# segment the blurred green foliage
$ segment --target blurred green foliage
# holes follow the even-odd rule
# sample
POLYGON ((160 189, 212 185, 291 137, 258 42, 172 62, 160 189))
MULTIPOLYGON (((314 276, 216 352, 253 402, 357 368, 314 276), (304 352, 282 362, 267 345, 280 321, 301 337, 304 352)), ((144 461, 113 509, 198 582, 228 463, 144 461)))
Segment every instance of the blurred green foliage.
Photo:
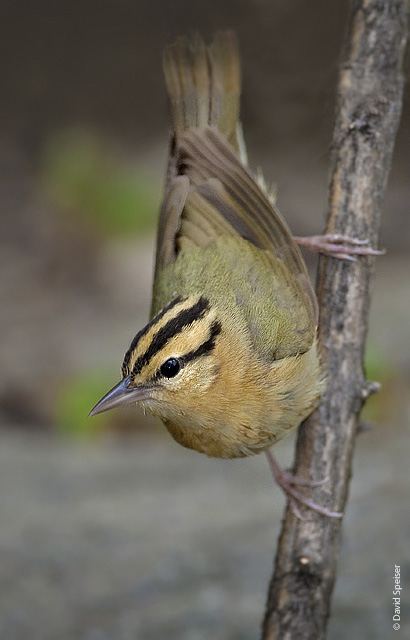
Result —
POLYGON ((364 406, 361 416, 361 421, 380 424, 389 422, 389 415, 392 409, 391 405, 393 398, 391 391, 391 387, 396 378, 397 373, 381 351, 377 347, 374 343, 370 343, 366 350, 364 362, 366 376, 368 380, 377 382, 381 384, 381 388, 378 393, 369 397, 364 406))
POLYGON ((109 412, 88 418, 88 414, 95 405, 109 389, 113 384, 112 372, 106 374, 94 371, 86 371, 71 378, 61 387, 55 401, 55 423, 58 430, 65 435, 76 438, 85 438, 97 436, 111 426, 115 413, 109 412))
POLYGON ((43 182, 49 195, 61 210, 77 215, 79 220, 92 227, 99 233, 105 235, 120 235, 147 230, 154 227, 157 218, 162 190, 159 177, 150 175, 147 170, 139 166, 135 166, 119 157, 96 135, 84 130, 75 130, 56 135, 49 141, 44 150, 42 169, 43 182))
POLYGON ((394 373, 391 365, 387 360, 383 353, 379 350, 375 344, 370 343, 366 349, 364 366, 365 364, 365 369, 368 379, 381 382, 391 377, 394 373))

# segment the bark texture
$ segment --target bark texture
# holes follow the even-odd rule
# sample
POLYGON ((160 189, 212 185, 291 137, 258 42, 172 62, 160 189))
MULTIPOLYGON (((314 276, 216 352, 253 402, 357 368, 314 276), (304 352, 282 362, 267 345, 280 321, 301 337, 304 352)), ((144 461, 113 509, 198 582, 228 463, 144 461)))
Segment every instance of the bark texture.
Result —
MULTIPOLYGON (((368 239, 372 247, 378 247, 382 203, 390 167, 395 137, 401 112, 403 85, 403 62, 408 28, 409 0, 352 0, 348 31, 342 55, 337 98, 336 116, 330 160, 330 189, 326 232, 347 234, 355 238, 368 239)), ((354 263, 322 257, 319 266, 317 292, 320 308, 320 336, 328 381, 327 390, 320 407, 299 430, 294 470, 297 476, 319 479, 328 476, 330 481, 324 486, 308 491, 315 501, 335 511, 345 511, 358 416, 365 399, 378 387, 366 381, 363 366, 374 258, 361 257, 354 263)), ((288 505, 278 545, 274 574, 270 585, 263 629, 263 640, 320 640, 325 638, 336 571, 342 520, 327 518, 309 511, 306 522, 296 519, 288 505)))

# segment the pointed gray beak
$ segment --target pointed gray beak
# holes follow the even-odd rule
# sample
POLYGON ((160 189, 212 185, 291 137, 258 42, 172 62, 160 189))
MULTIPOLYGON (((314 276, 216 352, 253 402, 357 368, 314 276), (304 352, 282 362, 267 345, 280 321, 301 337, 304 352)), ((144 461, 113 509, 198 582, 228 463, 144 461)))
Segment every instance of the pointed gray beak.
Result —
POLYGON ((90 417, 117 407, 126 405, 135 402, 146 399, 150 396, 148 388, 130 386, 130 378, 128 375, 109 391, 94 407, 89 414, 90 417))

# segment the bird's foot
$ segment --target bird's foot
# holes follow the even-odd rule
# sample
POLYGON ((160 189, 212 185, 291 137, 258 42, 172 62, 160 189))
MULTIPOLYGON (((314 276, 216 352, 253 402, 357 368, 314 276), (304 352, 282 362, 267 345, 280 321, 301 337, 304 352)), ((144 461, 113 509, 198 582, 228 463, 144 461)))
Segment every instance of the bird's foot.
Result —
POLYGON ((336 518, 341 518, 343 513, 332 511, 319 505, 308 498, 295 487, 317 487, 325 484, 329 478, 325 478, 318 481, 314 481, 298 477, 287 471, 280 468, 271 451, 269 449, 265 451, 271 471, 275 480, 280 488, 287 497, 292 511, 297 518, 301 520, 307 520, 300 512, 299 505, 301 504, 311 509, 324 516, 336 518))
POLYGON ((296 243, 315 253, 321 253, 328 256, 344 260, 356 261, 356 256, 376 256, 383 255, 386 251, 370 248, 368 240, 359 240, 346 235, 336 234, 328 234, 323 235, 300 237, 293 237, 296 243))

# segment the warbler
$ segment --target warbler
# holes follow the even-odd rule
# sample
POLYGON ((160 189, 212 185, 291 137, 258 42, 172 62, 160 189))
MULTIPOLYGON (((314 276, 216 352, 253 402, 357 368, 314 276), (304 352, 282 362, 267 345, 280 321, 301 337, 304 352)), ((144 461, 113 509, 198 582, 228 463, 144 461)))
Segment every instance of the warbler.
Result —
MULTIPOLYGON (((240 70, 237 40, 233 32, 218 32, 209 47, 197 35, 192 46, 187 38, 181 37, 165 49, 163 64, 172 113, 172 124, 164 199, 160 213, 150 322, 135 335, 124 357, 121 380, 92 410, 91 415, 133 402, 161 419, 172 436, 181 445, 213 457, 232 458, 247 456, 266 450, 296 428, 318 405, 325 386, 317 339, 318 305, 302 256, 261 176, 250 171, 240 121, 240 70)), ((313 504, 293 488, 289 475, 279 470, 271 457, 274 474, 291 499, 313 504)), ((327 515, 338 515, 319 507, 327 515)))

